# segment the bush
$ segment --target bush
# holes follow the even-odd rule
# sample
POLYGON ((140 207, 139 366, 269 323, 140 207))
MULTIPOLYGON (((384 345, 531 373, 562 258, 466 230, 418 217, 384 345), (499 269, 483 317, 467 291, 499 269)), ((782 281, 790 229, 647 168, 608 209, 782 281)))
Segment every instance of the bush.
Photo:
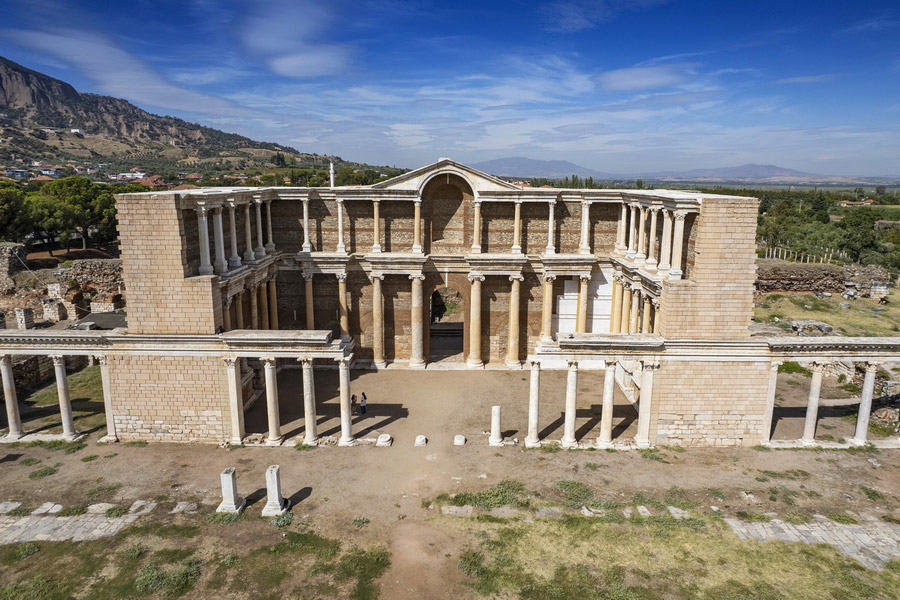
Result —
POLYGON ((884 500, 884 495, 879 491, 869 487, 865 486, 861 486, 861 489, 868 499, 872 501, 884 500))
POLYGON ((217 513, 207 514, 206 521, 212 524, 224 524, 222 525, 232 524, 242 519, 242 513, 217 513))
POLYGON ((270 522, 273 525, 280 528, 290 526, 293 520, 293 514, 289 512, 285 512, 272 518, 270 522))
POLYGON ((360 529, 370 523, 370 519, 363 517, 356 517, 352 522, 354 526, 360 529))

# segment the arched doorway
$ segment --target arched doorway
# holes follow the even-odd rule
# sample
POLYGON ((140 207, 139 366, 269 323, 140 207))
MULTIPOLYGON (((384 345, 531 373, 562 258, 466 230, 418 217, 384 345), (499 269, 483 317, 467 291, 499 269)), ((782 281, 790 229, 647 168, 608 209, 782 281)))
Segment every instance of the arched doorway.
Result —
POLYGON ((443 287, 434 291, 431 296, 430 307, 429 346, 430 362, 464 362, 464 334, 465 314, 462 295, 455 288, 443 287))
POLYGON ((462 254, 468 252, 471 245, 471 217, 470 212, 474 195, 470 186, 461 176, 445 173, 436 176, 428 182, 422 192, 425 223, 424 249, 426 254, 462 254))

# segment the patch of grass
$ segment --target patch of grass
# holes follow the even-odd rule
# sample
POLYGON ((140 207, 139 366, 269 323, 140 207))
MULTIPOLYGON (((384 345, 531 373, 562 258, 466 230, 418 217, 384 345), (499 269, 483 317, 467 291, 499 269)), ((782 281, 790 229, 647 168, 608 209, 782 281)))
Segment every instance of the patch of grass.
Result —
POLYGON ((42 462, 43 460, 30 457, 22 459, 18 463, 24 466, 31 466, 36 465, 42 462))
POLYGON ((31 447, 38 447, 54 451, 62 451, 66 454, 72 454, 85 448, 87 444, 82 441, 52 440, 39 440, 37 441, 28 442, 24 445, 31 447))
POLYGON ((551 443, 546 443, 539 446, 539 451, 543 453, 556 453, 561 451, 562 449, 560 445, 551 443))
POLYGON ((119 455, 116 453, 111 453, 103 456, 104 459, 114 458, 115 457, 119 455))
POLYGON ((364 527, 370 523, 370 519, 363 517, 357 517, 351 522, 356 528, 360 529, 364 527))
POLYGON ((563 493, 565 497, 564 503, 567 507, 574 508, 578 508, 590 502, 594 498, 594 493, 589 486, 581 482, 570 480, 557 481, 557 486, 563 493))
POLYGON ((692 510, 696 505, 696 503, 689 499, 686 492, 682 489, 676 486, 673 486, 668 489, 664 500, 667 504, 683 510, 692 510))
POLYGON ((665 460, 665 455, 660 452, 658 448, 643 448, 638 450, 638 452, 642 458, 658 462, 669 464, 669 461, 665 460))
POLYGON ((791 480, 806 479, 810 477, 810 473, 803 470, 795 469, 790 469, 785 471, 779 471, 763 470, 759 472, 764 476, 771 479, 786 479, 791 480))
POLYGON ((715 488, 711 488, 707 490, 710 495, 714 498, 719 501, 724 501, 726 498, 725 494, 720 490, 715 488))
POLYGON ((116 518, 121 517, 128 514, 128 510, 123 507, 116 506, 108 509, 105 513, 106 516, 110 518, 116 518))
POLYGON ((291 525, 293 521, 293 514, 289 512, 285 512, 281 514, 274 517, 270 520, 270 523, 275 526, 280 528, 287 527, 291 525))
POLYGON ((591 462, 587 462, 584 466, 587 470, 595 471, 599 469, 599 465, 595 463, 591 462))
POLYGON ((861 489, 866 496, 869 500, 874 501, 882 500, 885 498, 884 494, 873 488, 868 487, 863 485, 861 489))
POLYGON ((857 395, 861 394, 862 389, 860 385, 852 383, 847 383, 839 386, 840 389, 844 391, 853 395, 857 395))
POLYGON ((738 511, 736 514, 737 517, 743 521, 748 522, 769 522, 772 520, 769 516, 754 512, 750 511, 738 511))
POLYGON ((786 513, 784 517, 785 522, 792 524, 806 524, 812 522, 812 517, 807 513, 803 511, 796 510, 786 513))
POLYGON ((6 516, 15 517, 29 516, 34 509, 26 506, 22 505, 17 507, 6 513, 6 516))
POLYGON ((224 513, 214 512, 205 516, 207 523, 222 525, 227 525, 235 523, 239 521, 243 518, 243 513, 224 513))
POLYGON ((104 485, 98 486, 89 490, 85 495, 90 499, 94 499, 111 494, 117 491, 122 487, 118 483, 113 485, 104 485))
POLYGON ((780 500, 786 504, 791 505, 795 505, 795 498, 801 494, 801 492, 787 488, 786 486, 779 486, 770 488, 769 493, 770 493, 769 500, 773 502, 780 500))
POLYGON ((60 582, 43 575, 40 575, 33 578, 24 580, 6 585, 0 584, 0 600, 34 600, 65 599, 64 591, 64 587, 60 582))
POLYGON ((873 434, 880 437, 890 437, 895 436, 894 429, 891 425, 874 421, 870 421, 868 428, 869 433, 873 434))
POLYGON ((219 563, 226 568, 230 568, 238 563, 238 557, 233 554, 227 554, 219 563))
POLYGON ((120 553, 123 558, 127 560, 136 560, 145 555, 149 551, 148 547, 142 544, 134 544, 122 550, 120 553))
POLYGON ((379 546, 367 550, 363 550, 357 547, 352 548, 340 558, 335 570, 335 578, 339 581, 356 580, 356 584, 350 595, 351 600, 374 600, 380 594, 373 581, 385 573, 390 566, 390 555, 385 548, 379 546))
POLYGON ((15 561, 20 561, 39 552, 40 548, 37 544, 30 542, 25 542, 16 546, 13 552, 13 557, 15 561))
POLYGON ((179 597, 192 590, 201 573, 200 567, 201 561, 195 558, 191 558, 184 561, 175 569, 166 571, 162 570, 155 562, 151 562, 144 566, 134 583, 135 590, 143 594, 147 594, 165 590, 169 597, 179 597))
POLYGON ((786 361, 778 367, 778 372, 788 374, 799 374, 807 377, 811 377, 812 373, 810 369, 804 367, 795 361, 786 361))
POLYGON ((641 506, 649 506, 661 511, 666 509, 666 504, 651 496, 639 491, 633 494, 631 500, 631 504, 641 506))
POLYGON ((892 515, 883 515, 882 518, 885 522, 893 524, 896 524, 900 525, 900 518, 897 517, 892 515))
POLYGON ((86 514, 88 508, 84 505, 72 505, 63 508, 60 512, 56 513, 56 516, 61 517, 79 516, 80 515, 86 514))
POLYGON ((100 455, 88 455, 81 458, 81 462, 85 462, 86 463, 91 462, 98 459, 100 455))
POLYGON ((480 577, 484 571, 484 566, 485 558, 483 553, 472 549, 468 549, 462 553, 458 562, 458 568, 463 572, 466 577, 480 577))
POLYGON ((435 502, 447 501, 456 506, 470 505, 486 509, 497 508, 503 506, 510 506, 514 508, 525 508, 529 507, 529 501, 525 494, 524 484, 513 480, 504 480, 482 492, 467 492, 459 493, 452 497, 442 495, 437 497, 435 502))
POLYGON ((844 513, 834 513, 829 515, 828 514, 828 518, 833 521, 840 524, 851 525, 859 523, 855 518, 848 514, 844 513))
POLYGON ((753 450, 761 452, 771 452, 772 448, 771 447, 760 444, 752 447, 753 450))
POLYGON ((124 442, 123 446, 128 447, 132 447, 143 448, 148 446, 148 442, 141 440, 136 440, 132 441, 124 442))
POLYGON ((315 450, 319 447, 316 445, 309 445, 301 443, 295 444, 295 450, 303 452, 315 450))
POLYGON ((34 471, 29 474, 29 478, 33 480, 41 479, 47 477, 54 475, 58 472, 58 465, 52 467, 48 466, 42 467, 34 471))

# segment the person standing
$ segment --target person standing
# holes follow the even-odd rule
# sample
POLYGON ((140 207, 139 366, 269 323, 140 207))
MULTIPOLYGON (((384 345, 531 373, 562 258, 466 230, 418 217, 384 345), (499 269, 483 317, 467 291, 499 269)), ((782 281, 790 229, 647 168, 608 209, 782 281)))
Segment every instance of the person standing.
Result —
POLYGON ((366 414, 367 400, 365 393, 362 393, 360 397, 360 406, 361 414, 366 414))

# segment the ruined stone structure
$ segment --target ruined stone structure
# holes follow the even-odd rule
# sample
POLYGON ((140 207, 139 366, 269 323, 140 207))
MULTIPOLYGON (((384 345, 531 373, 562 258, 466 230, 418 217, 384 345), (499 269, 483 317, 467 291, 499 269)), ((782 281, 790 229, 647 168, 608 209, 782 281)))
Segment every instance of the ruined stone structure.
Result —
MULTIPOLYGON (((898 357, 900 341, 894 340, 751 340, 749 328, 754 294, 757 199, 681 191, 530 188, 509 183, 446 159, 375 185, 328 188, 203 188, 174 192, 119 195, 117 203, 124 279, 128 292, 127 329, 110 332, 12 332, 0 335, 0 354, 86 354, 101 357, 110 438, 241 443, 244 438, 243 410, 258 397, 265 397, 268 421, 266 444, 282 444, 277 389, 277 370, 290 366, 302 368, 305 428, 303 443, 316 444, 315 367, 327 365, 340 369, 341 445, 354 444, 350 414, 350 369, 530 368, 528 446, 538 445, 541 369, 568 369, 563 445, 752 445, 769 442, 778 361, 799 360, 821 366, 836 359, 872 363, 898 357), (602 399, 601 436, 596 440, 576 440, 579 370, 602 369, 606 381, 593 400, 602 399), (617 386, 639 410, 638 433, 634 440, 612 439, 612 401, 617 386), (458 298, 457 319, 442 320, 445 297, 458 298)), ((818 398, 816 366, 810 396, 810 425, 814 431, 818 398)), ((60 382, 60 402, 65 423, 67 393, 60 382)), ((870 403, 874 378, 863 387, 870 403)), ((865 427, 854 442, 865 441, 865 427)))

